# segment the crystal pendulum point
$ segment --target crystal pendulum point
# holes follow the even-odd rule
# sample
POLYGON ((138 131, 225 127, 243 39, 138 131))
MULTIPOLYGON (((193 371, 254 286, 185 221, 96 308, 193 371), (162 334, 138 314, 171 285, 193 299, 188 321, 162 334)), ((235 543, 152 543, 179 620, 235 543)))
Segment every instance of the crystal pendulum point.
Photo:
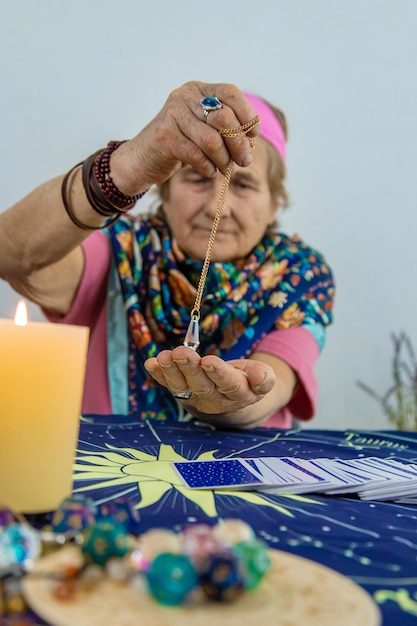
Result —
POLYGON ((191 320, 188 327, 183 344, 184 345, 193 349, 193 350, 197 350, 200 344, 199 337, 199 316, 195 314, 191 314, 191 320))

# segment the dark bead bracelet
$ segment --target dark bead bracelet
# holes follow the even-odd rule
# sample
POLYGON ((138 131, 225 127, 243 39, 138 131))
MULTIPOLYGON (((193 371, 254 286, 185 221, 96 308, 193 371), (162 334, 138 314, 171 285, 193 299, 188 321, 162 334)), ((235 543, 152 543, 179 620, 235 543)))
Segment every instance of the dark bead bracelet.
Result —
POLYGON ((114 183, 110 175, 110 162, 111 154, 121 145, 126 141, 110 141, 105 149, 96 154, 94 161, 92 173, 93 175, 90 179, 90 184, 95 196, 102 201, 101 195, 103 195, 113 210, 119 210, 123 212, 127 211, 133 207, 136 203, 146 192, 131 196, 123 194, 114 183))
POLYGON ((147 191, 131 196, 123 194, 115 185, 110 175, 110 155, 125 141, 110 141, 105 149, 101 149, 71 169, 64 178, 61 190, 63 203, 66 211, 72 222, 80 228, 90 230, 105 228, 115 221, 123 214, 133 207, 136 203, 147 191), (75 215, 68 198, 67 189, 68 183, 72 173, 80 167, 82 167, 82 180, 85 193, 89 203, 95 212, 107 218, 104 224, 98 227, 81 223, 75 215))

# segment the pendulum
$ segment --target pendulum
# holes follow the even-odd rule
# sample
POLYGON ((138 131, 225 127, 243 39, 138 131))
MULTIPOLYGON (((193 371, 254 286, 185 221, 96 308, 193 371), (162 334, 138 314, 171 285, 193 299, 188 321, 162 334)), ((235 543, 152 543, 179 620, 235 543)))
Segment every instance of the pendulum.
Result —
POLYGON ((199 338, 199 324, 200 314, 198 310, 194 308, 191 313, 191 318, 185 337, 183 344, 184 345, 191 348, 196 351, 198 348, 200 343, 199 338))
POLYGON ((185 336, 184 345, 197 350, 200 344, 199 335, 200 309, 204 287, 209 267, 215 237, 222 213, 231 177, 233 165, 232 159, 230 160, 223 183, 210 235, 198 285, 194 306, 191 312, 191 319, 185 336))
MULTIPOLYGON (((197 289, 194 305, 190 315, 191 319, 184 340, 183 345, 191 348, 197 350, 200 344, 199 335, 200 311, 203 292, 208 271, 213 247, 216 234, 221 218, 229 186, 233 169, 233 161, 230 159, 221 190, 211 231, 208 242, 207 249, 197 289)), ((220 129, 219 134, 224 137, 230 138, 239 136, 248 132, 260 121, 257 115, 254 119, 242 126, 236 128, 226 129, 220 129)), ((249 143, 253 148, 253 140, 249 143)))

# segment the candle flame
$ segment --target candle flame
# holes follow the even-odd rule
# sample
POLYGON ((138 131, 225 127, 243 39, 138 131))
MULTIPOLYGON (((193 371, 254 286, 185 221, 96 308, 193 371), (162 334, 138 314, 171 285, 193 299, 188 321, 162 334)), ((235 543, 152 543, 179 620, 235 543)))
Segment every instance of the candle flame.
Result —
POLYGON ((28 315, 26 302, 24 300, 20 300, 17 305, 16 312, 14 320, 15 324, 21 326, 26 326, 28 322, 28 315))

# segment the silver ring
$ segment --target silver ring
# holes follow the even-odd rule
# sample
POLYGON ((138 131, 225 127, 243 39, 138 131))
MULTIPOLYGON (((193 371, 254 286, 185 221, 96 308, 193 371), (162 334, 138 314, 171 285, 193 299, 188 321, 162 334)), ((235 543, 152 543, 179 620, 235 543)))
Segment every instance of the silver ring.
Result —
POLYGON ((202 99, 201 98, 200 103, 203 109, 203 113, 204 117, 203 120, 206 123, 208 114, 210 111, 214 111, 219 109, 222 107, 222 103, 220 101, 217 97, 206 97, 202 99))
POLYGON ((185 399, 183 400, 189 399, 192 395, 192 391, 190 390, 188 390, 184 392, 178 392, 178 393, 171 391, 172 395, 176 398, 181 399, 185 399))

